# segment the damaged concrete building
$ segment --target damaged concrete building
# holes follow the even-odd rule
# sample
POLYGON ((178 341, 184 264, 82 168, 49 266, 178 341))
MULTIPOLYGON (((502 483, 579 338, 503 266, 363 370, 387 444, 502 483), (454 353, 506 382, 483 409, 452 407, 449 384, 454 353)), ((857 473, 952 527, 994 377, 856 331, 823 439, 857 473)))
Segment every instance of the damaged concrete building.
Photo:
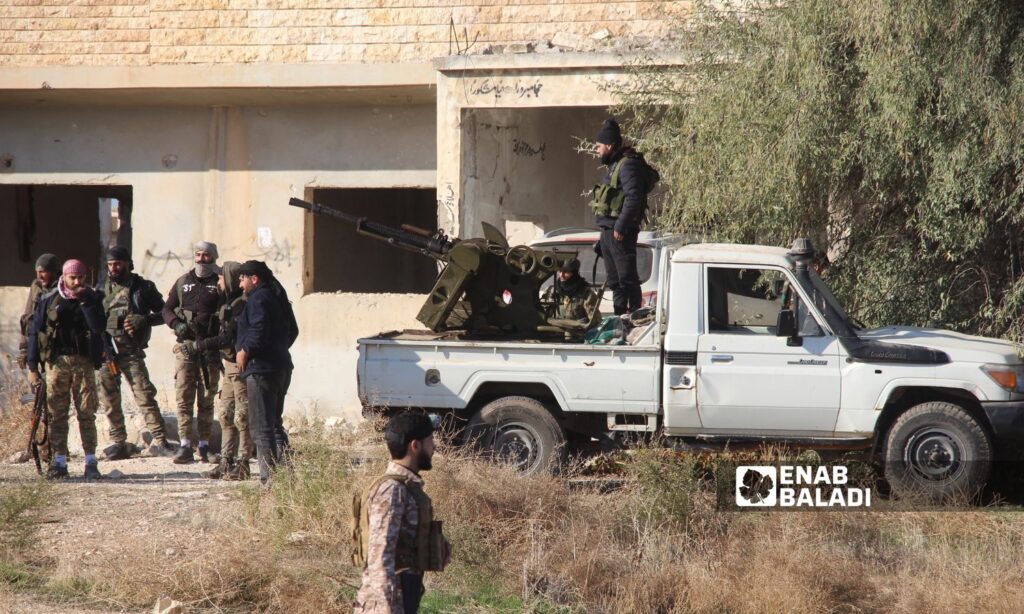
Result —
MULTIPOLYGON (((223 260, 265 259, 291 294, 302 332, 293 351, 296 367, 288 400, 289 413, 355 418, 360 407, 355 392, 356 338, 383 330, 420 327, 414 317, 437 272, 433 261, 359 237, 338 221, 314 217, 286 204, 293 195, 393 225, 406 223, 472 237, 486 221, 506 230, 511 243, 524 243, 553 228, 594 224, 580 192, 599 177, 595 159, 576 150, 579 137, 592 137, 613 100, 603 84, 624 77, 631 56, 670 37, 675 19, 686 19, 690 1, 466 0, 7 0, 0 13, 0 221, 0 343, 4 371, 13 372, 20 316, 36 256, 45 252, 82 259, 101 276, 106 245, 130 246, 135 268, 165 292, 191 264, 191 245, 199 239, 217 242, 223 260)), ((173 411, 172 333, 156 331, 148 355, 165 414, 173 411)))

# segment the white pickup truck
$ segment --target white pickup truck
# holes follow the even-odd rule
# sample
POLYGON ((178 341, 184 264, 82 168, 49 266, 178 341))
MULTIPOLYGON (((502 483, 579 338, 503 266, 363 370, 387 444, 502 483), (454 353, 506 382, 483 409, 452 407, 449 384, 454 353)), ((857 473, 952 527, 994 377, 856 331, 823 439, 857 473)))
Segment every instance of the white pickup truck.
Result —
POLYGON ((810 264, 813 250, 804 238, 789 249, 751 245, 691 244, 662 252, 656 270, 659 300, 654 323, 630 345, 613 346, 563 342, 456 339, 427 332, 387 333, 359 340, 358 382, 365 413, 385 413, 402 408, 422 408, 466 421, 465 431, 530 472, 562 462, 568 444, 625 431, 658 433, 683 446, 777 442, 801 448, 862 450, 881 466, 896 492, 923 491, 932 497, 976 493, 987 481, 995 458, 1024 439, 1024 366, 1011 342, 938 330, 894 326, 864 331, 854 323, 810 264))

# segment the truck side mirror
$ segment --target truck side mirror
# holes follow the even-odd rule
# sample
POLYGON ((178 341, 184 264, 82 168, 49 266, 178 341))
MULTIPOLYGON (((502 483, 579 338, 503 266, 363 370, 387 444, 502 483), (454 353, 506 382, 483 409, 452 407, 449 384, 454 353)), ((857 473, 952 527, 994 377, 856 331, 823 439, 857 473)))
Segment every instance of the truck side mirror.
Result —
POLYGON ((787 337, 787 346, 802 346, 802 339, 798 334, 794 310, 788 309, 781 309, 778 314, 776 336, 781 337, 787 337))

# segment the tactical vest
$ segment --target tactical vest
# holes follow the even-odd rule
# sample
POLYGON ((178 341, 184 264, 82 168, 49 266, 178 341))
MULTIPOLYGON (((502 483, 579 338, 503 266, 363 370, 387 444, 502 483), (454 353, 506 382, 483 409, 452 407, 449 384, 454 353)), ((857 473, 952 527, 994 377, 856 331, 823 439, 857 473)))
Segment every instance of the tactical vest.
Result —
POLYGON ((119 342, 126 336, 124 325, 125 318, 130 312, 130 285, 122 285, 108 279, 104 288, 103 308, 106 315, 106 331, 119 342))
POLYGON ((419 517, 415 539, 400 531, 396 551, 396 571, 407 570, 419 573, 426 571, 442 571, 444 561, 444 540, 441 530, 441 522, 433 519, 432 502, 420 485, 408 477, 394 474, 385 474, 371 483, 364 493, 354 493, 352 501, 353 520, 351 536, 352 544, 352 563, 358 567, 365 568, 368 562, 369 522, 369 497, 384 481, 393 480, 402 484, 417 503, 419 517))
POLYGON ((64 340, 59 324, 59 307, 67 301, 61 297, 57 290, 54 289, 42 296, 40 300, 49 302, 46 311, 46 325, 40 329, 37 339, 41 363, 51 364, 61 354, 89 355, 89 333, 80 304, 76 306, 74 316, 78 333, 72 337, 64 340))
MULTIPOLYGON (((246 297, 243 295, 233 300, 231 303, 226 303, 219 308, 218 313, 218 317, 222 331, 226 332, 233 329, 237 330, 237 324, 236 320, 244 308, 246 297)), ((231 346, 220 349, 221 357, 233 363, 236 361, 236 354, 234 348, 234 342, 231 346)))
POLYGON ((625 194, 621 188, 619 176, 622 168, 627 159, 634 159, 638 161, 645 182, 644 193, 649 194, 660 179, 658 171, 649 165, 641 154, 628 156, 624 155, 612 165, 610 182, 606 184, 596 184, 593 189, 593 198, 590 203, 591 208, 597 216, 615 218, 619 216, 625 201, 625 194))
MULTIPOLYGON (((184 285, 190 274, 186 273, 177 279, 175 287, 178 301, 178 306, 173 310, 177 318, 184 322, 188 325, 192 335, 195 335, 195 328, 194 323, 197 317, 197 312, 184 308, 184 285)), ((204 331, 204 337, 212 335, 217 328, 219 318, 217 313, 211 314, 209 325, 209 330, 204 331)))

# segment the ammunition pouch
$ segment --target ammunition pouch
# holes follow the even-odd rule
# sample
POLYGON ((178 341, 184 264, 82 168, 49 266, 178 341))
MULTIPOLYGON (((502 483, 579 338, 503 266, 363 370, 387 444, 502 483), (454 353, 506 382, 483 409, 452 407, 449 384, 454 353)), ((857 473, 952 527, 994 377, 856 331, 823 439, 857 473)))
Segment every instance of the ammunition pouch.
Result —
POLYGON ((606 184, 596 184, 592 191, 593 197, 590 203, 590 207, 598 217, 606 217, 617 218, 624 204, 625 195, 620 186, 619 174, 626 158, 622 157, 612 166, 610 181, 606 184))
POLYGON ((617 218, 624 204, 625 195, 622 190, 609 184, 596 184, 592 190, 593 198, 589 204, 596 216, 617 218))
POLYGON ((393 480, 402 484, 416 502, 418 511, 417 531, 415 537, 409 536, 400 532, 395 552, 395 571, 409 570, 418 573, 443 570, 445 551, 445 542, 442 531, 442 522, 434 520, 432 502, 420 485, 403 476, 387 474, 374 481, 361 497, 357 494, 353 499, 353 526, 352 530, 353 550, 353 563, 365 567, 369 534, 368 499, 371 493, 384 481, 393 480))

